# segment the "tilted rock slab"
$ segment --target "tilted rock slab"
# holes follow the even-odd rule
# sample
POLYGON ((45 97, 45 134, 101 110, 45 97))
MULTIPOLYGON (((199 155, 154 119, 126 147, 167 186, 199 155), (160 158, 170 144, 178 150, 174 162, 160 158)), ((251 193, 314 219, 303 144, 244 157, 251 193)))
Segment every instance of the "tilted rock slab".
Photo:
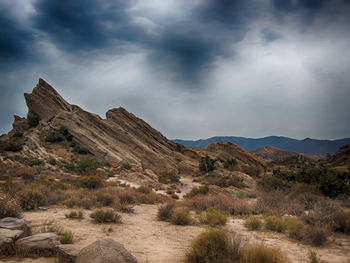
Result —
POLYGON ((8 229, 0 228, 0 255, 3 256, 10 256, 15 254, 15 247, 14 245, 16 241, 17 240, 22 237, 23 237, 24 232, 21 230, 12 230, 8 229))
POLYGON ((98 240, 92 244, 82 249, 77 258, 76 263, 117 263, 115 262, 122 263, 138 263, 135 257, 127 251, 123 245, 109 238, 108 238, 98 240))
POLYGON ((68 244, 61 244, 63 245, 59 245, 56 247, 57 255, 59 263, 72 263, 76 262, 76 259, 78 255, 83 248, 83 246, 68 244))
POLYGON ((31 226, 27 220, 18 218, 11 217, 7 217, 0 220, 0 228, 3 228, 11 230, 22 230, 24 236, 27 236, 31 234, 31 226))
POLYGON ((51 256, 56 254, 56 246, 61 244, 57 235, 58 234, 52 233, 42 233, 19 239, 15 244, 16 251, 19 255, 28 256, 51 256))

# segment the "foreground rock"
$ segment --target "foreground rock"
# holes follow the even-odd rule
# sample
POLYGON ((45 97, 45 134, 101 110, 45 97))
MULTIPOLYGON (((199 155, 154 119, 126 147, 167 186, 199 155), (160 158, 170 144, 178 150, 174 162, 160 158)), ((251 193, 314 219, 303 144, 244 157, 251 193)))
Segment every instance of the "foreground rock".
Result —
POLYGON ((0 220, 0 228, 2 228, 12 230, 22 230, 23 232, 23 237, 27 236, 31 234, 31 225, 26 220, 12 217, 7 217, 0 220))
POLYGON ((124 246, 110 238, 106 238, 104 239, 98 240, 89 246, 82 249, 77 258, 76 263, 116 263, 114 262, 123 263, 137 263, 136 258, 127 251, 124 246))
POLYGON ((10 256, 15 254, 15 247, 14 245, 16 241, 17 240, 22 237, 24 232, 21 230, 12 230, 8 229, 0 228, 0 256, 10 256))
POLYGON ((59 245, 56 247, 57 255, 59 263, 72 263, 76 262, 76 259, 83 247, 78 245, 73 245, 67 244, 65 245, 59 245))
POLYGON ((15 243, 16 250, 19 255, 28 256, 34 255, 47 256, 51 256, 56 254, 56 246, 61 244, 57 235, 58 234, 52 233, 40 233, 42 234, 38 234, 20 239, 15 243))

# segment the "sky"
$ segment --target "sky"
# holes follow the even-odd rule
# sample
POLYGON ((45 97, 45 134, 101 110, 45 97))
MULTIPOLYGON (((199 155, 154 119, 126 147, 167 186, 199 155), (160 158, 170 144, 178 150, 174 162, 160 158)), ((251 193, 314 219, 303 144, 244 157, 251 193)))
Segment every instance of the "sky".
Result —
POLYGON ((222 136, 262 137, 272 135, 279 135, 302 139, 307 137, 323 139, 334 139, 350 137, 350 0, 344 0, 116 0, 1 0, 0 8, 0 133, 6 133, 12 128, 13 114, 26 116, 27 112, 23 93, 30 93, 40 77, 46 80, 69 102, 104 117, 107 110, 121 106, 147 122, 169 138, 194 139, 222 136))

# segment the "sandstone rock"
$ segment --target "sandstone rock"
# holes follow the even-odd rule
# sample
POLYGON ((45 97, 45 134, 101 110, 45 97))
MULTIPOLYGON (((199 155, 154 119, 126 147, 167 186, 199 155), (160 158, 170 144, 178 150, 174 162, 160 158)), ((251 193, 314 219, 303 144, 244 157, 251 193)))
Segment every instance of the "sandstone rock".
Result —
POLYGON ((2 228, 0 228, 0 255, 7 256, 13 255, 15 252, 14 244, 16 241, 18 239, 22 237, 23 237, 24 233, 22 230, 14 230, 2 228))
POLYGON ((127 251, 124 246, 110 238, 106 238, 104 239, 98 240, 89 246, 82 249, 77 258, 76 263, 116 263, 114 262, 123 263, 137 263, 136 258, 127 251))
POLYGON ((232 176, 238 179, 245 185, 249 188, 256 188, 256 181, 250 176, 242 172, 237 171, 233 171, 235 172, 232 172, 232 176))
POLYGON ((27 236, 31 234, 31 226, 27 220, 11 217, 7 217, 0 220, 0 228, 2 228, 12 230, 22 230, 23 232, 23 237, 27 236))
POLYGON ((27 121, 27 119, 26 118, 22 118, 17 115, 14 115, 14 121, 12 125, 14 130, 21 132, 23 132, 29 128, 27 121))
POLYGON ((73 245, 69 244, 65 244, 63 245, 59 245, 56 247, 57 255, 59 263, 72 263, 76 262, 76 259, 80 251, 82 250, 83 246, 73 245))
POLYGON ((23 255, 32 256, 30 255, 50 256, 55 255, 56 251, 55 247, 60 244, 60 242, 58 236, 54 233, 40 233, 42 234, 38 234, 20 239, 15 243, 16 250, 18 254, 23 255))

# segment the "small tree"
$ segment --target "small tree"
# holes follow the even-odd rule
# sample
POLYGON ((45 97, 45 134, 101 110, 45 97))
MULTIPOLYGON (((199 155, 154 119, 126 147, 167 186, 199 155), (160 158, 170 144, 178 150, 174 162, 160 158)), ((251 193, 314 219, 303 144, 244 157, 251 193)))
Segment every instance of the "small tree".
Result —
POLYGON ((207 157, 202 157, 200 160, 199 165, 199 169, 201 172, 205 172, 207 173, 214 170, 215 168, 215 164, 216 160, 212 159, 207 155, 205 156, 207 157))

